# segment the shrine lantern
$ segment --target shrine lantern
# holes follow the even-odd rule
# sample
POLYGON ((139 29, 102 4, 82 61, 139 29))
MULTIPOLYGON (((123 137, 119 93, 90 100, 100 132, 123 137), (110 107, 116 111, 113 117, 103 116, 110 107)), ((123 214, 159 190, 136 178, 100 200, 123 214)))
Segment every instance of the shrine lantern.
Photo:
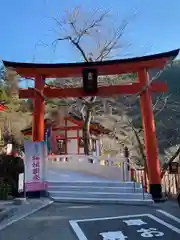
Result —
POLYGON ((98 90, 97 78, 98 76, 97 69, 93 68, 94 69, 89 69, 87 68, 83 70, 83 89, 86 94, 96 94, 98 90))

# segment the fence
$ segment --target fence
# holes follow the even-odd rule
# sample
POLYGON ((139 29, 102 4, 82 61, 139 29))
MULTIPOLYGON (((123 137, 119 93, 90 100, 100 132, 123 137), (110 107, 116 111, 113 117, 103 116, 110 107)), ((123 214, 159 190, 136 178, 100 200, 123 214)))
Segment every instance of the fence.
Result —
MULTIPOLYGON (((180 173, 176 174, 170 174, 167 172, 166 172, 163 177, 162 180, 162 189, 165 194, 170 197, 176 197, 177 195, 180 191, 180 173)), ((148 179, 147 174, 146 174, 144 169, 142 169, 134 171, 134 180, 137 182, 144 183, 145 191, 149 191, 148 186, 148 179)))
POLYGON ((180 189, 180 173, 178 174, 169 174, 167 171, 163 177, 162 182, 163 189, 166 194, 170 197, 174 197, 177 196, 178 193, 180 189))

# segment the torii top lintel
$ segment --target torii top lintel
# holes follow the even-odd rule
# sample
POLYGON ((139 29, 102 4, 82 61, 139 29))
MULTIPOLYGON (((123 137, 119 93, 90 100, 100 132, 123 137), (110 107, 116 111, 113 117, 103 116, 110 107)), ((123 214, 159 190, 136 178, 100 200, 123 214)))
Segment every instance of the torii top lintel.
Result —
POLYGON ((170 60, 168 59, 173 59, 179 54, 179 49, 163 53, 151 55, 140 57, 125 59, 97 62, 89 62, 75 63, 53 64, 29 63, 21 63, 15 62, 3 61, 5 67, 11 67, 15 69, 17 73, 23 77, 34 77, 38 75, 49 77, 61 77, 59 78, 68 77, 77 77, 82 75, 83 69, 88 68, 96 68, 98 72, 98 75, 111 75, 127 73, 136 72, 140 69, 145 68, 143 69, 158 68, 163 68, 165 64, 170 60))

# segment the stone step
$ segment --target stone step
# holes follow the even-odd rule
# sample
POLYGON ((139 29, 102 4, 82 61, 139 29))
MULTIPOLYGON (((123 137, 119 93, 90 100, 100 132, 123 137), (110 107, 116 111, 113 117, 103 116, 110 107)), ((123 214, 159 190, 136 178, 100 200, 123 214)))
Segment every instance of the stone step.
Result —
POLYGON ((132 182, 105 181, 54 181, 56 182, 50 181, 48 184, 48 192, 50 197, 55 201, 61 202, 88 203, 110 203, 114 204, 118 203, 127 204, 152 204, 153 202, 151 195, 147 193, 143 193, 143 190, 141 184, 132 182))
POLYGON ((75 203, 92 204, 115 204, 132 205, 151 205, 155 202, 151 199, 144 199, 146 200, 138 199, 123 199, 103 198, 83 198, 75 197, 71 198, 65 197, 53 197, 55 198, 51 198, 56 202, 69 203, 75 203))
POLYGON ((79 192, 83 191, 97 192, 101 191, 111 193, 117 192, 118 193, 142 193, 143 191, 143 189, 139 187, 133 188, 135 187, 127 187, 109 186, 105 186, 99 187, 101 186, 96 186, 96 184, 92 185, 94 186, 73 186, 55 185, 50 185, 48 186, 48 190, 49 192, 54 191, 70 191, 79 192))
POLYGON ((141 186, 141 184, 139 183, 130 182, 108 181, 49 181, 47 182, 48 186, 48 187, 61 186, 89 186, 106 187, 125 187, 140 188, 141 186))
MULTIPOLYGON (((120 193, 116 192, 112 193, 100 191, 98 192, 82 191, 76 192, 78 191, 49 191, 49 193, 52 198, 57 197, 62 198, 60 197, 67 198, 87 198, 92 199, 96 198, 107 199, 107 198, 114 199, 135 199, 151 199, 151 195, 147 193, 141 194, 143 193, 120 193)), ((99 190, 101 190, 100 188, 99 190)))

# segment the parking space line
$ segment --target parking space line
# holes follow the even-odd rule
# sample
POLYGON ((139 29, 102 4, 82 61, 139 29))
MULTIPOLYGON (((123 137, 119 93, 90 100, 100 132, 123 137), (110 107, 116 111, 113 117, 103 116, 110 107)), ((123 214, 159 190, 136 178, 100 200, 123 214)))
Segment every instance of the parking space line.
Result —
POLYGON ((161 224, 162 225, 163 225, 175 232, 179 234, 180 234, 180 229, 172 225, 157 217, 151 214, 147 215, 152 219, 161 224))
MULTIPOLYGON (((84 232, 79 225, 85 222, 87 223, 99 221, 106 221, 115 220, 120 220, 134 218, 144 217, 148 217, 156 222, 173 231, 179 234, 180 234, 180 228, 178 228, 166 222, 160 218, 152 214, 147 213, 145 214, 129 215, 112 217, 96 218, 88 219, 74 220, 70 220, 69 223, 79 240, 88 240, 84 232)), ((159 209, 160 210, 156 210, 159 212, 180 223, 180 219, 179 219, 172 215, 159 209)))
POLYGON ((83 232, 79 226, 77 222, 72 220, 73 221, 69 221, 69 223, 74 231, 79 240, 88 240, 83 232))
POLYGON ((76 222, 88 222, 95 221, 104 220, 102 221, 107 220, 119 219, 120 217, 120 219, 124 218, 141 217, 145 217, 149 215, 149 213, 145 213, 143 214, 127 215, 122 216, 110 217, 93 218, 88 219, 84 219, 72 220, 71 222, 75 221, 76 222))
POLYGON ((157 209, 159 210, 155 210, 158 212, 173 220, 179 223, 180 223, 180 218, 178 218, 175 216, 167 212, 160 209, 157 209))

